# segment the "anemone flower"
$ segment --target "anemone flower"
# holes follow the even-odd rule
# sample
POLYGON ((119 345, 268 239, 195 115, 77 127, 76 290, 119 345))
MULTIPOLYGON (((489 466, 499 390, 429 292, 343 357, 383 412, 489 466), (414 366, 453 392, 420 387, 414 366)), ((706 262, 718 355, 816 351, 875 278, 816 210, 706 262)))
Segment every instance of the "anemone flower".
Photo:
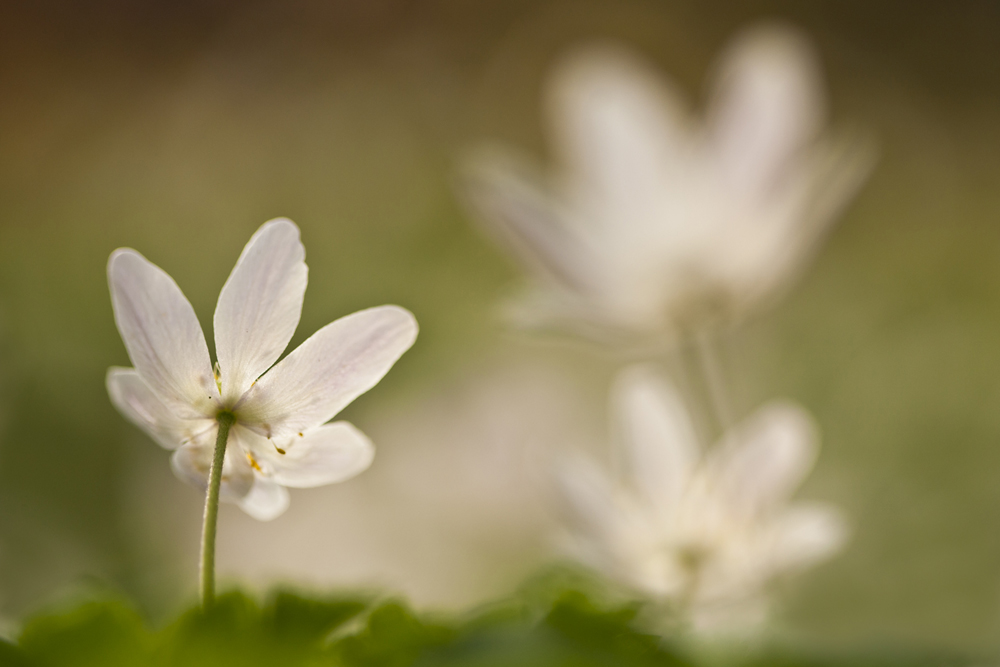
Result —
POLYGON ((672 84, 631 53, 614 46, 593 47, 571 55, 552 74, 546 99, 554 166, 544 170, 508 150, 493 146, 474 151, 464 167, 461 190, 472 214, 525 265, 535 285, 514 308, 518 323, 528 327, 566 329, 608 342, 662 341, 736 321, 779 294, 801 269, 832 222, 862 184, 872 160, 865 144, 826 132, 818 63, 805 39, 789 28, 765 25, 738 36, 720 61, 705 118, 696 117, 672 84))
POLYGON ((764 407, 725 434, 713 450, 700 450, 689 417, 675 390, 644 366, 624 370, 613 389, 613 405, 621 436, 624 482, 614 483, 590 460, 577 460, 560 475, 577 530, 564 536, 570 554, 642 595, 667 605, 698 630, 727 630, 750 627, 767 612, 767 586, 781 576, 798 571, 832 555, 843 546, 847 533, 845 522, 834 508, 820 503, 790 502, 791 496, 812 467, 817 450, 815 429, 809 416, 795 404, 777 403, 764 407))
POLYGON ((409 311, 396 306, 383 306, 360 311, 327 324, 278 362, 299 322, 308 273, 298 228, 290 221, 278 218, 263 225, 249 241, 220 293, 214 317, 216 364, 211 363, 207 344, 194 310, 172 278, 133 249, 117 249, 108 260, 108 278, 116 323, 134 368, 110 368, 106 384, 113 404, 126 417, 172 453, 172 468, 181 479, 208 490, 203 548, 203 598, 205 568, 214 566, 215 513, 219 499, 235 503, 256 519, 269 520, 283 513, 290 501, 285 487, 313 487, 346 480, 370 466, 374 450, 370 440, 349 423, 329 421, 361 394, 372 388, 416 339, 418 325, 409 311))

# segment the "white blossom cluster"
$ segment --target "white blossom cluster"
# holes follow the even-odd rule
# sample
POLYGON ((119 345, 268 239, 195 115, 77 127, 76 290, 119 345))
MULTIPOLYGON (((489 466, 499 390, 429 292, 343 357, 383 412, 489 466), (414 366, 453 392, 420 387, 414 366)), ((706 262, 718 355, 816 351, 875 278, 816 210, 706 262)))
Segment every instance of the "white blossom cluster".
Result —
MULTIPOLYGON (((684 348, 742 320, 779 296, 803 268, 827 230, 864 181, 871 159, 863 145, 828 130, 818 64, 806 39, 792 28, 770 25, 748 30, 734 41, 720 60, 704 116, 694 113, 673 84, 625 49, 605 46, 583 50, 565 60, 550 79, 546 98, 553 163, 546 169, 505 148, 490 146, 476 151, 466 165, 463 183, 466 204, 485 229, 513 252, 532 278, 528 292, 515 304, 513 314, 518 325, 560 331, 652 357, 656 350, 684 348)), ((610 394, 623 473, 617 479, 589 459, 575 460, 558 475, 572 510, 572 528, 562 543, 575 558, 680 614, 689 627, 709 629, 751 624, 766 617, 769 587, 780 577, 827 558, 843 547, 847 523, 833 507, 790 499, 814 464, 818 433, 806 410, 789 402, 766 405, 736 425, 725 424, 717 443, 700 442, 679 391, 647 361, 622 371, 610 394)))

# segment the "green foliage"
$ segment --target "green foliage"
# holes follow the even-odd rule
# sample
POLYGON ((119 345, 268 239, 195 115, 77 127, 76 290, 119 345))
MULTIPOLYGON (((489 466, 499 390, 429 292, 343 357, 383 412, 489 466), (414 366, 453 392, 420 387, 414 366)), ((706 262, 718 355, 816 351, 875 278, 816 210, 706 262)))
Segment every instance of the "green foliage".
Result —
POLYGON ((233 592, 220 597, 208 613, 196 608, 185 613, 176 623, 165 630, 155 656, 157 665, 167 666, 213 667, 231 665, 245 667, 256 665, 300 665, 333 664, 323 658, 328 652, 326 638, 347 621, 366 608, 367 603, 357 598, 328 600, 307 598, 288 592, 278 592, 263 609, 243 593, 233 592))
POLYGON ((601 602, 601 596, 559 586, 567 580, 555 578, 528 586, 515 598, 464 616, 436 618, 416 613, 398 600, 373 602, 356 597, 318 598, 282 591, 271 596, 262 604, 240 591, 223 594, 208 612, 193 608, 162 629, 152 631, 132 607, 119 599, 91 600, 71 609, 39 614, 27 622, 16 645, 0 642, 0 667, 112 667, 121 666, 182 667, 272 666, 293 667, 666 667, 922 667, 933 664, 963 665, 971 662, 951 657, 898 654, 836 655, 772 649, 737 655, 684 650, 680 642, 647 633, 636 627, 640 605, 601 602))
POLYGON ((119 600, 90 601, 72 610, 37 616, 27 623, 21 635, 19 644, 25 655, 24 663, 41 667, 123 667, 144 664, 150 654, 152 638, 138 614, 130 606, 119 600))
POLYGON ((158 632, 151 631, 131 607, 117 599, 91 601, 71 610, 38 615, 26 624, 17 646, 0 645, 0 665, 30 665, 34 667, 107 667, 147 665, 155 667, 213 667, 269 665, 297 666, 333 664, 327 639, 330 634, 369 605, 359 598, 306 598, 290 592, 281 591, 273 595, 263 607, 244 593, 232 592, 220 596, 210 611, 193 608, 158 632))
POLYGON ((691 667, 670 644, 661 638, 642 633, 632 626, 637 609, 634 605, 604 609, 579 591, 564 591, 540 610, 531 604, 519 609, 513 606, 502 609, 492 609, 483 617, 472 619, 464 625, 454 642, 445 647, 425 653, 417 664, 421 667, 499 667, 509 665, 524 667, 691 667))
POLYGON ((456 639, 458 633, 457 629, 443 624, 428 623, 420 619, 400 602, 392 601, 379 606, 371 612, 364 627, 356 634, 343 637, 334 647, 343 664, 361 667, 404 667, 415 663, 421 655, 431 653, 437 648, 445 646, 456 639))

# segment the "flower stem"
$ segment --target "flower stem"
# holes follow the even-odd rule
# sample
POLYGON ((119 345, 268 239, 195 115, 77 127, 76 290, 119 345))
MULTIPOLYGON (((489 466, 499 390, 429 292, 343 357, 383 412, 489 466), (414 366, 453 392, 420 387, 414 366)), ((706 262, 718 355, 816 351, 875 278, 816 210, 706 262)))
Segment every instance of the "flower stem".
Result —
POLYGON ((697 332, 694 337, 694 346, 703 377, 712 411, 720 434, 724 434, 733 424, 733 414, 726 387, 724 375, 713 342, 707 332, 697 332))
POLYGON ((205 506, 201 548, 200 589, 202 606, 205 610, 213 604, 215 595, 215 543, 222 472, 228 436, 231 427, 234 422, 234 416, 228 412, 220 412, 217 417, 219 426, 213 461, 211 466, 205 506))

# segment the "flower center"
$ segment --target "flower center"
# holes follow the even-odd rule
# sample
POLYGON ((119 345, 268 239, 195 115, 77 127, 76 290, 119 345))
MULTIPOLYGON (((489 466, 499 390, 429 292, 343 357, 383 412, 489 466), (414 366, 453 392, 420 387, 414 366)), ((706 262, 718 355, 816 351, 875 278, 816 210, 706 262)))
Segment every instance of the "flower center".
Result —
POLYGON ((236 414, 231 410, 223 408, 217 411, 215 417, 217 423, 221 425, 225 423, 230 426, 237 422, 236 414))

